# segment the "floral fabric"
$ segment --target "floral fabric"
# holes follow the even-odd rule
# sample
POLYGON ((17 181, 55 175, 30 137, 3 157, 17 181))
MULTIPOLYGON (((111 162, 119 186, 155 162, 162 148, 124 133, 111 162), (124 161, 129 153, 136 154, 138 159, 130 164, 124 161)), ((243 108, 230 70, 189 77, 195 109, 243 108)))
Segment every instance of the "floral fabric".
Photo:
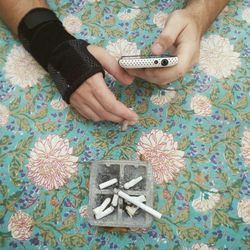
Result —
MULTIPOLYGON (((126 87, 119 85, 110 74, 106 74, 106 82, 118 98, 140 115, 140 123, 121 133, 119 125, 108 122, 94 123, 84 120, 62 101, 49 76, 31 57, 13 37, 4 24, 0 24, 0 242, 0 249, 147 249, 250 249, 250 111, 249 107, 250 73, 250 4, 249 0, 232 0, 219 16, 203 38, 201 44, 200 62, 182 79, 172 83, 163 89, 138 79, 130 86, 126 87), (165 214, 163 220, 155 220, 150 229, 134 229, 125 233, 109 232, 90 226, 87 221, 88 188, 90 162, 102 159, 139 159, 151 162, 154 174, 155 197, 154 208, 165 214)), ((108 1, 88 0, 49 0, 49 5, 58 15, 69 32, 105 48, 118 59, 121 55, 145 54, 150 52, 150 46, 161 30, 169 13, 183 6, 185 1, 169 1, 113 0, 108 1)))

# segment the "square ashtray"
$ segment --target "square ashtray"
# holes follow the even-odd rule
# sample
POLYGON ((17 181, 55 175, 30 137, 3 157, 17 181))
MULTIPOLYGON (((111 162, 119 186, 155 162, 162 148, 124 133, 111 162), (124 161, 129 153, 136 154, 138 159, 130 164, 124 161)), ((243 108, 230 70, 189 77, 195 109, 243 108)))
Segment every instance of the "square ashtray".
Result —
POLYGON ((114 189, 116 188, 125 192, 131 196, 138 196, 143 195, 147 198, 145 204, 153 208, 153 187, 152 168, 150 163, 142 161, 127 161, 103 160, 93 162, 90 171, 90 184, 89 193, 88 216, 89 223, 94 226, 107 227, 126 227, 131 228, 135 227, 146 228, 150 227, 153 220, 153 216, 140 209, 139 209, 137 214, 132 217, 131 218, 125 210, 126 202, 121 198, 120 198, 117 206, 113 212, 107 216, 97 220, 94 214, 93 209, 101 205, 106 198, 112 199, 114 193, 114 189), (135 178, 140 176, 143 177, 142 181, 129 189, 124 189, 124 184, 135 178), (99 184, 115 178, 119 181, 113 185, 103 189, 99 189, 99 184))

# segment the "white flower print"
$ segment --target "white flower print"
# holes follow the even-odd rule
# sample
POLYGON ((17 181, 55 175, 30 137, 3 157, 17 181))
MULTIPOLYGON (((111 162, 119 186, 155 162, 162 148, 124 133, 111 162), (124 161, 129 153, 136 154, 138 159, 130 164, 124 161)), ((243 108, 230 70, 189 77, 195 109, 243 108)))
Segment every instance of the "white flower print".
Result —
POLYGON ((63 24, 65 28, 69 33, 74 34, 72 33, 77 33, 81 31, 82 23, 82 22, 77 16, 70 15, 66 16, 63 20, 63 24))
POLYGON ((200 95, 196 95, 192 97, 191 103, 190 105, 191 109, 193 109, 195 114, 203 116, 207 116, 211 115, 212 111, 212 107, 210 99, 208 97, 200 95))
POLYGON ((163 12, 158 12, 158 13, 154 15, 153 22, 155 24, 161 29, 163 29, 165 26, 166 21, 168 17, 168 14, 167 14, 163 12))
POLYGON ((118 60, 121 56, 130 55, 140 55, 140 51, 137 47, 136 43, 134 42, 130 42, 124 39, 119 39, 115 42, 109 42, 107 49, 111 55, 115 57, 118 60))
POLYGON ((220 79, 228 77, 233 74, 233 71, 237 69, 241 65, 240 60, 240 54, 234 51, 234 46, 230 44, 229 40, 218 35, 212 35, 207 38, 203 38, 201 42, 200 56, 200 60, 199 64, 201 69, 208 75, 213 76, 216 78, 220 79))
POLYGON ((213 209, 220 200, 221 199, 221 195, 218 193, 216 192, 219 190, 215 189, 211 189, 210 192, 205 192, 201 193, 199 198, 193 200, 192 204, 193 208, 199 212, 206 212, 209 210, 213 209))
POLYGON ((162 130, 154 129, 148 134, 143 132, 141 137, 137 145, 137 156, 143 155, 147 161, 151 162, 153 169, 153 174, 155 182, 159 184, 166 182, 172 181, 178 174, 181 170, 185 168, 184 159, 184 151, 178 150, 178 143, 174 141, 172 134, 164 133, 162 130))
POLYGON ((61 111, 65 109, 65 108, 69 106, 67 104, 63 99, 59 98, 60 99, 55 99, 51 101, 51 106, 56 110, 61 111))
POLYGON ((207 245, 208 244, 200 243, 195 243, 195 245, 194 243, 190 249, 185 247, 184 248, 183 250, 217 250, 216 248, 212 248, 207 245))
POLYGON ((8 121, 9 116, 9 112, 8 108, 0 104, 0 127, 6 125, 8 121))
POLYGON ((246 128, 243 134, 243 135, 241 143, 241 154, 245 160, 245 162, 246 166, 250 167, 250 128, 246 128))
POLYGON ((86 205, 82 206, 79 210, 79 213, 81 217, 87 217, 88 215, 88 209, 86 205))
POLYGON ((250 23, 250 8, 245 8, 242 12, 242 19, 244 20, 248 23, 250 23))
POLYGON ((30 87, 39 83, 46 74, 45 70, 36 62, 33 58, 22 46, 18 46, 14 45, 10 52, 11 53, 7 56, 7 60, 5 65, 4 68, 6 79, 9 80, 12 85, 17 85, 23 88, 30 87))
POLYGON ((155 95, 151 96, 151 100, 153 104, 161 106, 164 106, 166 104, 171 103, 171 102, 176 96, 176 91, 172 90, 160 90, 157 95, 155 95))
POLYGON ((237 206, 238 216, 243 219, 243 220, 246 224, 250 224, 250 199, 243 199, 241 200, 240 200, 237 206))
POLYGON ((136 6, 133 8, 129 8, 122 12, 118 13, 118 17, 119 19, 124 21, 128 21, 134 18, 140 13, 140 9, 136 6))
POLYGON ((9 221, 8 226, 8 231, 11 231, 11 234, 13 238, 21 241, 26 240, 30 238, 32 234, 33 221, 31 216, 26 213, 22 212, 23 211, 18 211, 18 212, 12 215, 9 221))
POLYGON ((48 190, 57 189, 65 185, 71 177, 77 173, 77 164, 78 158, 72 155, 73 148, 70 148, 69 144, 69 140, 61 138, 57 135, 49 135, 45 140, 39 138, 34 147, 31 151, 29 161, 27 166, 28 170, 28 177, 35 185, 43 187, 48 190))

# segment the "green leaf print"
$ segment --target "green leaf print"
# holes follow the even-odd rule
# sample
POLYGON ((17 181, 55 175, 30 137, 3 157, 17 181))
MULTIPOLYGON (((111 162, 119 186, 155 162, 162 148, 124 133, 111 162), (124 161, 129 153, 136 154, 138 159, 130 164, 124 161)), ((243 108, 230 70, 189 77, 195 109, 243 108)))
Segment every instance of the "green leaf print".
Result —
POLYGON ((182 209, 179 213, 178 211, 178 214, 174 222, 176 224, 182 222, 182 223, 187 221, 189 217, 189 214, 190 212, 188 208, 184 208, 186 209, 182 209))
POLYGON ((66 247, 71 249, 73 247, 81 247, 85 245, 86 243, 86 238, 85 240, 84 235, 78 234, 63 234, 62 237, 62 242, 65 246, 66 247))
POLYGON ((157 126, 155 125, 159 124, 159 121, 152 117, 143 117, 139 119, 139 121, 140 125, 146 128, 153 126, 157 126))
POLYGON ((76 214, 72 214, 70 215, 63 221, 62 225, 59 229, 60 231, 69 230, 73 228, 76 222, 76 214))
POLYGON ((13 100, 9 106, 9 110, 12 111, 16 111, 20 106, 21 99, 19 96, 17 97, 13 100))
POLYGON ((54 234, 53 233, 53 232, 45 230, 41 230, 41 234, 42 236, 49 246, 54 247, 56 246, 56 239, 54 234))
POLYGON ((241 222, 241 220, 230 217, 227 213, 217 209, 214 212, 213 210, 212 220, 212 224, 214 227, 218 227, 222 225, 233 228, 234 230, 238 230, 238 227, 241 222))
POLYGON ((248 237, 243 238, 243 241, 242 239, 243 244, 250 248, 250 236, 246 236, 248 237))
POLYGON ((43 217, 46 207, 46 203, 45 200, 43 200, 39 201, 39 202, 33 211, 33 216, 34 220, 38 219, 42 217, 43 217))
POLYGON ((35 122, 35 125, 39 132, 40 131, 46 131, 51 132, 57 129, 57 125, 54 123, 50 121, 46 121, 48 122, 35 122))
POLYGON ((83 154, 84 151, 86 146, 85 143, 86 142, 80 142, 75 148, 74 146, 73 153, 71 153, 75 156, 81 156, 79 155, 83 154))
POLYGON ((6 206, 7 210, 10 210, 8 211, 14 212, 15 210, 15 205, 18 200, 19 200, 21 195, 22 195, 22 191, 17 191, 17 192, 13 194, 6 199, 6 206))
POLYGON ((202 238, 203 236, 204 238, 204 234, 199 228, 192 226, 194 227, 180 227, 177 229, 181 239, 184 239, 188 241, 192 241, 194 239, 198 240, 202 238))
POLYGON ((19 142, 16 147, 17 150, 18 148, 18 153, 23 153, 27 152, 30 147, 31 144, 33 140, 33 136, 31 136, 26 139, 24 139, 20 141, 19 142))
POLYGON ((14 185, 17 186, 21 185, 22 181, 20 177, 19 176, 19 172, 21 169, 21 163, 18 159, 14 158, 13 158, 9 166, 9 171, 11 179, 14 185))
POLYGON ((166 236, 169 240, 172 240, 174 236, 173 233, 172 229, 169 225, 165 223, 166 224, 158 223, 157 224, 157 225, 161 233, 166 236))
POLYGON ((138 132, 136 131, 134 131, 130 133, 125 135, 123 138, 122 143, 120 144, 124 145, 128 145, 129 146, 134 143, 135 139, 136 136, 138 132))

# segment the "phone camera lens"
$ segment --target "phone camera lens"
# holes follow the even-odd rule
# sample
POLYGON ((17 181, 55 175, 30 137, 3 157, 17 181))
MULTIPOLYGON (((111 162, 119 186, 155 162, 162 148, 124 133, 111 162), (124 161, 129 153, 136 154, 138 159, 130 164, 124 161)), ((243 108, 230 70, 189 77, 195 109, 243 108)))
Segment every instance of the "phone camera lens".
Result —
POLYGON ((158 64, 158 60, 156 60, 155 59, 154 64, 158 64))
POLYGON ((167 59, 163 59, 161 62, 162 67, 163 66, 167 66, 168 64, 168 60, 167 59))

